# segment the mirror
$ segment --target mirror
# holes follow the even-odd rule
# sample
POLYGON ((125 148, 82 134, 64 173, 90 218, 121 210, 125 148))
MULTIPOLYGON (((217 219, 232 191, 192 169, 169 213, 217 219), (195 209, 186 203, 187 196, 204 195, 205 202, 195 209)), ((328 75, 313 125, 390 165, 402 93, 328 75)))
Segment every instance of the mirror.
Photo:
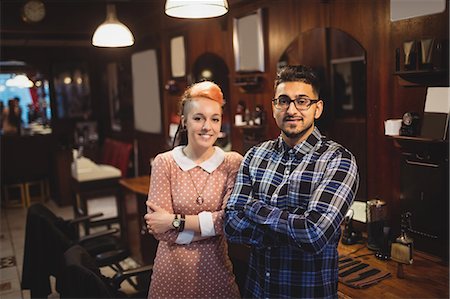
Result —
POLYGON ((171 64, 171 71, 172 77, 177 78, 184 77, 186 73, 186 66, 185 55, 186 57, 185 49, 185 45, 184 36, 178 36, 171 39, 170 42, 171 64))
POLYGON ((133 89, 134 125, 135 129, 141 132, 158 134, 162 132, 161 106, 160 99, 158 64, 157 53, 155 49, 150 49, 141 52, 137 52, 132 55, 132 67, 133 89))
POLYGON ((235 70, 238 72, 253 72, 257 71, 262 72, 264 71, 264 39, 263 28, 262 9, 259 9, 248 15, 238 18, 234 18, 233 23, 233 46, 235 61, 235 70))
POLYGON ((89 118, 92 113, 91 93, 90 88, 88 65, 86 62, 71 62, 54 63, 53 67, 53 80, 56 104, 57 104, 57 115, 59 119, 74 118, 89 118))
POLYGON ((52 112, 51 111, 49 82, 46 75, 33 66, 21 61, 0 61, 0 133, 7 134, 46 134, 51 133, 50 125, 52 112), (15 111, 16 117, 13 119, 8 118, 10 111, 15 111))
POLYGON ((334 28, 315 28, 299 34, 286 49, 278 61, 278 68, 288 64, 300 64, 307 65, 315 69, 319 75, 321 82, 320 98, 324 100, 324 112, 317 124, 322 134, 346 147, 355 155, 360 172, 360 185, 356 199, 367 200, 367 143, 366 120, 366 56, 365 49, 351 36, 345 32, 334 28))

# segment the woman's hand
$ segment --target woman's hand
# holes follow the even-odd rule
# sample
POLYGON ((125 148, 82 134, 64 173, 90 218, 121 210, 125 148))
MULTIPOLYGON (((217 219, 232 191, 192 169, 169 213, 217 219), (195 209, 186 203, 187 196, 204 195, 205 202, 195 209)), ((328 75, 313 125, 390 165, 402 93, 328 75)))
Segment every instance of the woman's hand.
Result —
POLYGON ((146 204, 153 212, 148 212, 150 213, 145 214, 144 218, 146 222, 148 230, 150 234, 157 234, 164 233, 173 228, 172 224, 174 217, 174 215, 170 213, 156 205, 147 201, 146 204))

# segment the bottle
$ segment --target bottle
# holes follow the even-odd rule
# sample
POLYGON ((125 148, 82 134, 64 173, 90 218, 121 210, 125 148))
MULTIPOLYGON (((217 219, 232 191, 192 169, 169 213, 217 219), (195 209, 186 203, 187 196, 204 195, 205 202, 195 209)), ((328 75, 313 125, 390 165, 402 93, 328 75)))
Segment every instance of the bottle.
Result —
POLYGON ((411 212, 407 212, 402 214, 401 225, 401 233, 400 235, 391 246, 391 257, 393 260, 403 264, 413 264, 413 239, 409 236, 407 232, 411 227, 411 220, 410 222, 411 212))
POLYGON ((265 120, 265 117, 263 107, 262 105, 257 105, 255 108, 254 124, 258 126, 262 125, 265 120))
POLYGON ((253 119, 252 121, 250 111, 247 107, 245 110, 245 121, 248 125, 252 125, 253 123, 253 119))
POLYGON ((245 102, 241 100, 238 104, 236 109, 235 120, 235 125, 237 126, 241 126, 245 124, 244 122, 244 118, 245 102))

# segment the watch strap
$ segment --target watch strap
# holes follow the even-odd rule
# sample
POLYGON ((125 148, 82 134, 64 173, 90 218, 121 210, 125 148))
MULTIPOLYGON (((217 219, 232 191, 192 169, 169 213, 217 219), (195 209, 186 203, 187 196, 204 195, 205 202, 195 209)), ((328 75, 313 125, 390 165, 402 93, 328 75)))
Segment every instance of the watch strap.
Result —
POLYGON ((180 226, 178 228, 178 232, 182 232, 184 230, 185 226, 185 216, 186 215, 182 214, 180 216, 180 226))

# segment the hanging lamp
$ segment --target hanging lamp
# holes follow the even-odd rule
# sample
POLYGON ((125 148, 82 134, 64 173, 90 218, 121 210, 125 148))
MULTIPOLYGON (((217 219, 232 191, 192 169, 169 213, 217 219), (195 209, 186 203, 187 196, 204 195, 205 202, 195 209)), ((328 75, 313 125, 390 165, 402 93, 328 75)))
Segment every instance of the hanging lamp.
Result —
POLYGON ((191 19, 208 18, 217 17, 226 14, 228 11, 228 4, 227 0, 167 0, 165 6, 165 12, 168 16, 180 18, 193 18, 191 19))
POLYGON ((107 10, 106 19, 96 30, 93 35, 92 40, 92 45, 99 47, 125 47, 130 46, 134 44, 134 39, 133 35, 129 29, 122 23, 117 19, 115 5, 113 4, 107 4, 107 10))

